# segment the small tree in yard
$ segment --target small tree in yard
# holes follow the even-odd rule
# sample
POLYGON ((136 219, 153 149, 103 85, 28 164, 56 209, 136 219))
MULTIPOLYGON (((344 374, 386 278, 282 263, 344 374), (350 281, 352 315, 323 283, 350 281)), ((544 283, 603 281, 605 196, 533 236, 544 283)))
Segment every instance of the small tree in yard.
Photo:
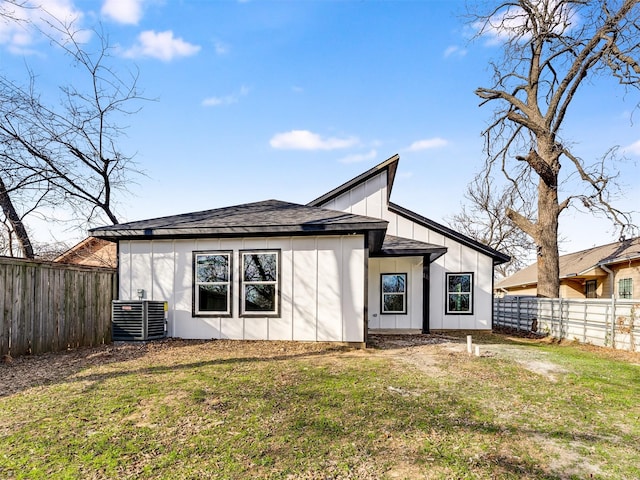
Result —
POLYGON ((494 170, 501 171, 507 180, 512 204, 506 207, 506 217, 535 242, 538 258, 538 296, 557 297, 559 293, 558 227, 560 214, 571 205, 605 215, 624 230, 632 225, 630 215, 613 207, 612 187, 616 177, 608 171, 616 149, 612 149, 599 159, 590 161, 580 158, 572 149, 572 145, 561 136, 562 129, 568 122, 570 105, 580 95, 588 92, 586 84, 598 76, 615 77, 624 88, 640 86, 640 0, 513 0, 494 3, 492 8, 481 15, 473 14, 472 23, 481 36, 491 35, 503 42, 501 62, 491 64, 494 74, 493 85, 475 90, 483 103, 494 105, 494 118, 484 133, 488 155, 483 174, 490 177, 494 170), (523 207, 532 195, 535 199, 535 210, 531 216, 523 207))
MULTIPOLYGON (((489 176, 479 175, 468 185, 465 195, 468 204, 463 206, 461 212, 454 215, 448 220, 451 227, 478 241, 510 256, 510 261, 495 267, 496 272, 501 279, 528 265, 535 249, 533 241, 506 216, 506 210, 516 203, 509 190, 495 192, 496 187, 489 176)), ((531 201, 523 203, 527 218, 531 218, 531 201)))

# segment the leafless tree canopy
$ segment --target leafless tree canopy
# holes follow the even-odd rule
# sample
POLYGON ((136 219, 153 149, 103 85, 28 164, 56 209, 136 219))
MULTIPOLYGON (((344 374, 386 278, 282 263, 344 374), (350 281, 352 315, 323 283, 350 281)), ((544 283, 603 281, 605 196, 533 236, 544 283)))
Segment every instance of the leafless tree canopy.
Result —
POLYGON ((53 49, 61 49, 71 61, 70 81, 59 88, 60 96, 52 101, 39 95, 36 73, 26 71, 26 83, 0 76, 0 205, 11 237, 16 239, 23 256, 34 257, 34 252, 23 220, 29 215, 36 214, 42 207, 67 210, 77 221, 77 226, 83 227, 96 221, 118 223, 114 201, 116 194, 124 193, 131 174, 138 173, 132 158, 121 151, 118 142, 126 128, 127 117, 137 112, 142 98, 137 86, 137 72, 120 75, 110 64, 110 47, 105 32, 93 32, 99 44, 95 53, 78 40, 80 30, 51 18, 49 26, 56 35, 48 34, 53 49))
MULTIPOLYGON (((518 201, 510 196, 514 193, 509 189, 498 191, 490 178, 479 174, 468 186, 465 196, 466 202, 461 211, 450 218, 449 223, 451 227, 482 243, 507 254, 511 257, 510 261, 496 267, 496 271, 499 277, 505 277, 526 266, 531 263, 535 247, 533 241, 506 216, 506 209, 511 207, 518 201)), ((522 205, 526 212, 527 216, 531 216, 531 202, 526 202, 522 205)))
POLYGON ((616 152, 615 147, 598 158, 580 158, 572 149, 572 144, 561 136, 573 102, 583 91, 588 94, 588 81, 599 76, 615 77, 624 89, 640 87, 640 0, 514 0, 496 3, 487 11, 472 16, 472 25, 479 31, 478 36, 500 42, 503 54, 500 60, 491 64, 494 80, 492 86, 477 88, 476 93, 482 100, 481 105, 490 104, 494 107, 494 118, 485 132, 487 160, 483 174, 490 177, 496 172, 502 172, 510 185, 510 196, 516 202, 505 210, 507 217, 536 243, 538 254, 538 293, 543 296, 555 297, 559 295, 558 242, 558 220, 561 213, 571 205, 607 216, 624 231, 633 225, 630 215, 614 207, 616 175, 609 168, 616 152), (522 208, 533 191, 535 200, 532 216, 522 208))

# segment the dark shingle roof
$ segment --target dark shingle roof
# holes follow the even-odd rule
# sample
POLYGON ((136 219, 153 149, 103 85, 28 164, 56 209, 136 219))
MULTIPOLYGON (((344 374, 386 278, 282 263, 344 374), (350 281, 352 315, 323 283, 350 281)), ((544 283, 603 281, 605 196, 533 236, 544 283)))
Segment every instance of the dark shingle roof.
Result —
POLYGON ((394 236, 386 234, 385 236, 381 251, 373 256, 415 256, 430 255, 430 261, 432 262, 447 252, 447 248, 443 246, 423 242, 416 240, 408 239, 394 236))
POLYGON ((380 219, 320 208, 273 200, 239 205, 197 212, 126 223, 90 229, 91 236, 113 240, 125 237, 129 239, 157 237, 163 238, 221 236, 309 234, 344 234, 374 230, 385 231, 388 222, 380 219))

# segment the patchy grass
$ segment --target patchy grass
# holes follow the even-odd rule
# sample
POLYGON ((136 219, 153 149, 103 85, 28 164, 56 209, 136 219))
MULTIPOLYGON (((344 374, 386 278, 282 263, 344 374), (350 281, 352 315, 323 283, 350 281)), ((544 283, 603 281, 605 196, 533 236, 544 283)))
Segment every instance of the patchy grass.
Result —
MULTIPOLYGON (((462 337, 444 343, 352 351, 330 345, 256 342, 165 342, 162 346, 138 348, 136 354, 118 358, 119 346, 84 352, 100 361, 0 398, 0 478, 272 478, 276 479, 313 478, 488 478, 640 478, 640 358, 612 358, 606 350, 552 344, 545 341, 488 335, 473 339, 482 344, 482 357, 467 356, 462 337), (558 367, 549 372, 530 367, 537 362, 558 367)), ((2 365, 0 375, 13 374, 12 365, 2 365)))

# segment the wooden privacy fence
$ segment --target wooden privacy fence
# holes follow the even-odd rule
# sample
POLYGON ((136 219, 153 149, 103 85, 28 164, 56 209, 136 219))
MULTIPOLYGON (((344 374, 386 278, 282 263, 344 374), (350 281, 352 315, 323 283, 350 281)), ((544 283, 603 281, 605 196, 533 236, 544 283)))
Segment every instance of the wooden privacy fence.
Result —
POLYGON ((8 354, 15 356, 30 353, 36 354, 81 346, 90 346, 111 342, 111 302, 114 298, 116 277, 115 269, 53 263, 13 258, 0 257, 0 356, 8 354))
POLYGON ((595 345, 612 347, 636 352, 640 351, 640 299, 555 299, 519 296, 506 296, 494 299, 494 325, 547 334, 558 339, 567 339, 595 345))

